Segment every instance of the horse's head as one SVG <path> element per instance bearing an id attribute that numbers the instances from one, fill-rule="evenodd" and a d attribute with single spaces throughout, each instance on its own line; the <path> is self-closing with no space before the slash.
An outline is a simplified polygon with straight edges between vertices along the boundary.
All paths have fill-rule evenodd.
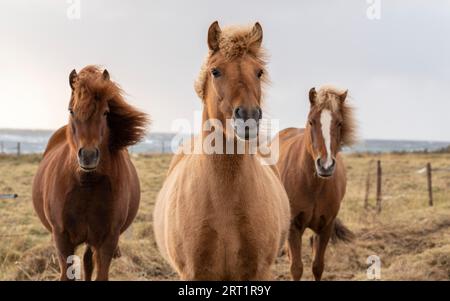
<path id="1" fill-rule="evenodd" d="M 351 108 L 346 105 L 347 91 L 342 91 L 330 86 L 320 88 L 317 93 L 314 87 L 309 91 L 310 109 L 306 131 L 307 136 L 309 137 L 308 150 L 315 163 L 315 168 L 318 176 L 324 178 L 332 176 L 334 172 L 336 164 L 336 156 L 343 145 L 351 144 L 354 139 L 353 127 L 353 122 L 351 114 Z"/>
<path id="2" fill-rule="evenodd" d="M 262 117 L 261 103 L 262 95 L 262 82 L 265 76 L 263 53 L 261 46 L 263 35 L 262 27 L 257 23 L 251 28 L 227 28 L 222 31 L 216 21 L 209 28 L 207 41 L 210 53 L 196 84 L 196 91 L 203 100 L 206 107 L 208 118 L 218 120 L 224 125 L 228 119 L 233 120 L 234 133 L 239 138 L 248 140 L 258 136 L 259 122 Z M 225 134 L 234 134 L 226 133 L 226 127 L 224 126 Z"/>
<path id="3" fill-rule="evenodd" d="M 94 171 L 98 166 L 102 152 L 107 144 L 109 133 L 107 117 L 109 113 L 108 98 L 108 93 L 104 93 L 107 89 L 110 81 L 109 74 L 107 70 L 100 72 L 93 67 L 87 67 L 78 74 L 74 69 L 70 74 L 69 80 L 72 91 L 69 107 L 70 116 L 68 125 L 71 135 L 71 144 L 77 153 L 78 163 L 81 170 L 87 172 Z"/>

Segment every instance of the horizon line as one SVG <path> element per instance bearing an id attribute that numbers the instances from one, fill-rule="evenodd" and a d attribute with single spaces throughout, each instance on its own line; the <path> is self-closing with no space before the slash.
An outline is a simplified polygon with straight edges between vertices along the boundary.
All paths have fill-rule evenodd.
<path id="1" fill-rule="evenodd" d="M 377 141 L 375 140 L 384 141 L 393 141 L 414 142 L 430 142 L 449 143 L 450 145 L 450 140 L 431 140 L 419 139 L 397 138 L 380 138 L 367 137 L 357 140 L 360 141 Z M 39 131 L 54 132 L 58 129 L 51 129 L 33 128 L 35 129 L 27 128 L 1 128 L 0 126 L 0 131 Z M 156 134 L 170 134 L 177 135 L 175 134 L 191 135 L 193 134 L 188 133 L 181 133 L 170 131 L 154 131 L 150 132 L 147 132 L 147 135 Z M 195 136 L 199 133 L 194 133 Z"/>

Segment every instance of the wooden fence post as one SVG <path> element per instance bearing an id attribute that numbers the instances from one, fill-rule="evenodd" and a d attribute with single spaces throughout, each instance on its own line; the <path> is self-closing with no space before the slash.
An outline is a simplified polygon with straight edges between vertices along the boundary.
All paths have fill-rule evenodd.
<path id="1" fill-rule="evenodd" d="M 380 213 L 381 211 L 382 192 L 382 173 L 381 162 L 379 159 L 377 162 L 377 187 L 376 196 L 377 208 L 377 212 Z"/>
<path id="2" fill-rule="evenodd" d="M 368 203 L 370 187 L 370 183 L 371 177 L 370 178 L 371 173 L 372 161 L 370 161 L 369 164 L 368 173 L 367 173 L 365 189 L 364 206 L 365 209 L 369 208 L 368 207 Z"/>
<path id="3" fill-rule="evenodd" d="M 429 199 L 429 206 L 433 206 L 432 186 L 432 172 L 431 163 L 428 162 L 426 166 L 427 174 L 428 193 Z"/>
<path id="4" fill-rule="evenodd" d="M 20 156 L 21 154 L 21 143 L 19 142 L 17 142 L 17 156 Z"/>

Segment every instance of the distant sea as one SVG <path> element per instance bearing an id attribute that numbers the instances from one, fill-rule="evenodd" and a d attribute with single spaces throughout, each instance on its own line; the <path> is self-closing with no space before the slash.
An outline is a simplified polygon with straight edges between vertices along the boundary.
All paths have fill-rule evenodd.
<path id="1" fill-rule="evenodd" d="M 53 131 L 39 130 L 26 130 L 0 129 L 0 153 L 17 153 L 17 143 L 20 142 L 21 153 L 27 154 L 36 153 L 42 153 L 45 149 L 47 143 Z M 423 151 L 427 150 L 432 151 L 440 149 L 449 146 L 450 142 L 422 141 L 392 140 L 377 140 L 369 139 L 363 141 L 351 148 L 347 148 L 343 151 L 351 153 L 358 152 L 369 152 L 373 153 L 384 152 L 402 152 Z M 150 133 L 142 142 L 130 148 L 131 153 L 171 153 L 171 142 L 175 134 L 171 133 Z"/>

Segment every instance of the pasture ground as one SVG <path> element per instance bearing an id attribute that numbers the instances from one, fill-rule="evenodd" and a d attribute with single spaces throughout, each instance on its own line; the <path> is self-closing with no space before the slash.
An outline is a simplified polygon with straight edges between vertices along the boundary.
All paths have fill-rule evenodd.
<path id="1" fill-rule="evenodd" d="M 357 239 L 350 244 L 339 243 L 328 248 L 323 280 L 366 280 L 367 256 L 376 255 L 381 258 L 381 280 L 450 280 L 450 154 L 396 154 L 368 155 L 354 154 L 345 156 L 349 180 L 347 193 L 339 215 L 345 224 L 355 232 Z M 16 193 L 20 196 L 15 200 L 0 200 L 0 280 L 54 280 L 58 278 L 58 267 L 50 236 L 33 211 L 31 196 L 32 179 L 40 159 L 38 155 L 17 156 L 0 156 L 0 193 Z M 153 280 L 176 279 L 176 275 L 160 256 L 154 241 L 152 226 L 152 213 L 154 202 L 165 176 L 171 155 L 141 155 L 133 157 L 141 179 L 142 199 L 139 213 L 133 225 L 120 239 L 122 257 L 113 261 L 111 272 L 111 280 Z M 377 215 L 375 207 L 375 162 L 378 158 L 382 160 L 383 174 L 383 195 L 382 212 Z M 416 172 L 425 166 L 429 161 L 436 170 L 433 174 L 434 207 L 428 207 L 426 174 Z M 311 251 L 309 245 L 310 232 L 306 232 L 303 241 L 304 279 L 311 280 Z M 289 279 L 289 267 L 287 255 L 278 258 L 274 271 L 275 279 Z M 369 208 L 365 209 L 363 205 L 366 176 L 370 166 L 372 180 Z M 84 246 L 76 252 L 82 253 Z"/>

